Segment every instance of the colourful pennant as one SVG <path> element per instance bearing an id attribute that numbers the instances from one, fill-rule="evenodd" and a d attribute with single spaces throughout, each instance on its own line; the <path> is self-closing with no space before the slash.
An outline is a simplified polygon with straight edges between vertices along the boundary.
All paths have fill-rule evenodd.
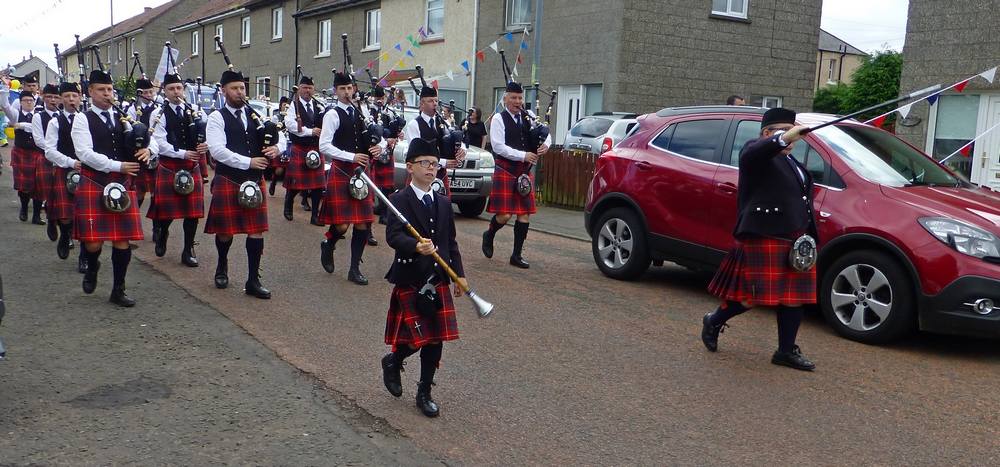
<path id="1" fill-rule="evenodd" d="M 513 42 L 513 36 L 512 32 L 507 32 L 505 36 L 506 40 L 509 42 Z"/>
<path id="2" fill-rule="evenodd" d="M 882 115 L 871 121 L 870 124 L 875 127 L 880 128 L 881 128 L 884 123 L 886 119 L 886 115 Z"/>
<path id="3" fill-rule="evenodd" d="M 395 49 L 401 52 L 402 52 L 402 50 L 401 43 L 396 43 L 394 46 Z"/>
<path id="4" fill-rule="evenodd" d="M 913 102 L 909 104 L 905 105 L 898 108 L 897 111 L 901 116 L 904 120 L 908 115 L 912 109 Z"/>
<path id="5" fill-rule="evenodd" d="M 406 55 L 412 58 L 415 58 L 413 52 L 412 54 L 412 50 L 407 50 L 406 53 Z"/>
<path id="6" fill-rule="evenodd" d="M 367 64 L 366 68 L 369 69 L 375 68 L 374 67 L 374 61 L 369 61 Z"/>
<path id="7" fill-rule="evenodd" d="M 434 89 L 438 89 L 439 85 L 438 80 L 432 80 L 430 84 Z"/>
<path id="8" fill-rule="evenodd" d="M 470 72 L 470 67 L 469 62 L 468 60 L 461 62 L 461 66 L 465 69 L 467 73 Z"/>
<path id="9" fill-rule="evenodd" d="M 522 41 L 520 45 L 520 48 L 524 50 L 526 50 L 528 49 L 528 45 L 526 42 Z"/>
<path id="10" fill-rule="evenodd" d="M 959 93 L 963 92 L 968 83 L 969 83 L 970 79 L 967 79 L 955 85 L 954 89 Z"/>
<path id="11" fill-rule="evenodd" d="M 453 71 L 449 69 L 446 73 L 446 75 L 448 78 L 448 79 L 453 81 L 454 79 L 454 75 Z"/>
<path id="12" fill-rule="evenodd" d="M 397 63 L 395 68 L 402 68 L 406 66 L 405 63 L 406 62 L 402 59 L 400 59 Z"/>
<path id="13" fill-rule="evenodd" d="M 940 95 L 940 93 L 936 93 L 929 96 L 925 99 L 928 101 L 929 105 L 934 105 Z"/>
<path id="14" fill-rule="evenodd" d="M 476 58 L 481 62 L 485 62 L 485 52 L 481 50 L 476 52 Z"/>
<path id="15" fill-rule="evenodd" d="M 498 45 L 497 41 L 495 41 L 491 43 L 489 47 L 495 52 L 499 51 L 498 50 Z"/>
<path id="16" fill-rule="evenodd" d="M 522 57 L 519 53 L 516 58 L 516 63 L 520 64 L 523 63 L 523 55 Z"/>
<path id="17" fill-rule="evenodd" d="M 994 67 L 989 70 L 983 72 L 978 75 L 979 76 L 985 79 L 990 83 L 993 83 L 994 81 L 997 70 L 997 67 Z"/>
<path id="18" fill-rule="evenodd" d="M 384 87 L 388 87 L 389 85 L 388 81 L 384 78 L 378 82 L 378 84 L 379 86 Z"/>
<path id="19" fill-rule="evenodd" d="M 967 157 L 971 157 L 972 153 L 973 144 L 971 142 L 961 148 L 959 152 L 964 156 Z"/>
<path id="20" fill-rule="evenodd" d="M 426 38 L 427 36 L 426 32 L 423 26 L 421 26 L 418 30 L 419 35 L 423 38 Z"/>

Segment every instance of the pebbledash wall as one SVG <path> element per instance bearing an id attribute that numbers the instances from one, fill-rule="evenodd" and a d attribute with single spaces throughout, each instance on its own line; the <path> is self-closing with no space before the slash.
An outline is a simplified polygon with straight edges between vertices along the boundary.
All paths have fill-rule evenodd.
<path id="1" fill-rule="evenodd" d="M 1000 13 L 992 2 L 973 0 L 955 0 L 944 2 L 933 0 L 910 0 L 905 44 L 903 50 L 904 63 L 901 81 L 901 92 L 905 93 L 943 82 L 946 86 L 1000 65 L 1000 37 L 989 33 L 1000 19 Z M 914 105 L 908 118 L 896 127 L 897 133 L 912 144 L 939 159 L 949 155 L 979 134 L 1000 122 L 1000 78 L 992 84 L 982 78 L 973 78 L 962 93 L 950 91 L 943 94 L 933 106 L 924 101 Z M 1000 133 L 995 130 L 974 143 L 970 158 L 958 154 L 947 163 L 970 178 L 973 182 L 1000 188 Z"/>

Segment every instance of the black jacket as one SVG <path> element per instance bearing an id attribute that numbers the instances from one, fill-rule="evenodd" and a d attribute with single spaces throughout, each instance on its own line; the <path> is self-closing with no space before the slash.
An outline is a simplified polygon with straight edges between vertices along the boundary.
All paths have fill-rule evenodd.
<path id="1" fill-rule="evenodd" d="M 402 190 L 389 196 L 390 201 L 407 219 L 420 235 L 431 240 L 438 249 L 437 253 L 449 264 L 459 277 L 464 277 L 464 271 L 457 241 L 454 218 L 450 199 L 438 194 L 434 195 L 433 217 L 428 215 L 422 201 L 418 199 L 411 186 L 407 186 Z M 444 284 L 450 282 L 449 278 L 432 257 L 422 255 L 416 252 L 417 241 L 394 214 L 389 213 L 386 231 L 386 240 L 389 246 L 395 250 L 394 261 L 385 278 L 391 283 L 402 286 L 421 286 L 427 282 L 429 276 L 434 272 Z"/>
<path id="2" fill-rule="evenodd" d="M 796 159 L 780 154 L 784 148 L 778 143 L 777 135 L 747 143 L 741 151 L 739 167 L 738 202 L 738 215 L 734 236 L 739 239 L 750 237 L 775 237 L 789 239 L 796 233 L 807 232 L 816 237 L 813 209 L 813 183 L 809 173 Z M 794 162 L 805 179 L 804 183 L 789 161 Z"/>

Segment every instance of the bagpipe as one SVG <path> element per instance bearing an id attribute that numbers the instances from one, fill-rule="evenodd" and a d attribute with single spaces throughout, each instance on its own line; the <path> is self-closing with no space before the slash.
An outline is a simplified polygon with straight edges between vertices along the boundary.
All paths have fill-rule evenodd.
<path id="1" fill-rule="evenodd" d="M 80 110 L 84 112 L 89 110 L 89 94 L 86 68 L 84 62 L 83 49 L 79 39 L 79 35 L 75 35 L 75 43 L 77 51 L 77 55 L 79 71 L 79 80 L 82 91 L 82 101 Z"/>
<path id="2" fill-rule="evenodd" d="M 464 141 L 464 132 L 457 129 L 452 129 L 448 127 L 439 107 L 435 107 L 435 121 L 439 122 L 437 130 L 440 135 L 439 151 L 441 159 L 456 159 L 457 150 L 461 148 Z M 415 68 L 417 72 L 422 88 L 428 87 L 424 74 L 423 69 L 421 65 L 416 65 Z M 411 78 L 407 78 L 416 95 L 420 96 L 420 91 Z"/>
<path id="3" fill-rule="evenodd" d="M 529 151 L 535 154 L 548 138 L 550 134 L 550 129 L 549 127 L 551 110 L 557 92 L 554 90 L 549 93 L 550 97 L 550 101 L 545 114 L 546 118 L 544 123 L 527 111 L 522 112 L 531 123 L 527 140 Z M 501 58 L 502 71 L 505 79 L 504 83 L 509 83 L 513 81 L 513 74 L 508 64 L 503 50 L 498 51 Z M 539 83 L 535 82 L 533 87 L 535 91 L 535 108 L 537 111 L 539 104 Z"/>
<path id="4" fill-rule="evenodd" d="M 405 119 L 394 109 L 388 103 L 388 97 L 385 103 L 375 102 L 375 107 L 378 114 L 381 118 L 380 122 L 383 128 L 383 137 L 387 139 L 398 138 L 405 127 L 406 123 Z M 371 73 L 370 69 L 366 68 L 365 71 L 368 74 L 372 90 L 379 86 L 377 80 Z M 395 92 L 395 87 L 391 87 L 386 91 L 391 97 Z"/>
<path id="5" fill-rule="evenodd" d="M 381 142 L 384 130 L 380 124 L 374 121 L 370 115 L 365 115 L 360 104 L 366 100 L 366 95 L 358 88 L 348 44 L 348 34 L 341 34 L 344 57 L 344 72 L 351 80 L 354 87 L 354 94 L 352 97 L 352 105 L 354 106 L 356 114 L 355 123 L 359 145 L 366 150 L 371 147 L 376 146 Z"/>
<path id="6" fill-rule="evenodd" d="M 207 120 L 205 119 L 200 107 L 191 105 L 187 100 L 183 92 L 180 96 L 183 105 L 187 123 L 185 135 L 185 139 L 188 143 L 189 147 L 194 147 L 206 141 L 206 134 Z M 179 66 L 175 63 L 170 47 L 171 43 L 168 40 L 165 44 L 165 48 L 167 52 L 167 69 L 170 70 L 179 77 Z M 197 82 L 200 89 L 201 77 L 198 77 Z"/>

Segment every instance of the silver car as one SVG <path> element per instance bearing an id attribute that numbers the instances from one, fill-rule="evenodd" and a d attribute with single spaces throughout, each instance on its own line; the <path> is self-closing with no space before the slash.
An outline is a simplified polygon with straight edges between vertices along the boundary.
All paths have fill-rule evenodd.
<path id="1" fill-rule="evenodd" d="M 564 142 L 564 149 L 580 151 L 597 154 L 602 154 L 613 147 L 625 137 L 635 126 L 637 114 L 618 112 L 598 112 L 593 115 L 582 118 L 571 128 Z"/>

